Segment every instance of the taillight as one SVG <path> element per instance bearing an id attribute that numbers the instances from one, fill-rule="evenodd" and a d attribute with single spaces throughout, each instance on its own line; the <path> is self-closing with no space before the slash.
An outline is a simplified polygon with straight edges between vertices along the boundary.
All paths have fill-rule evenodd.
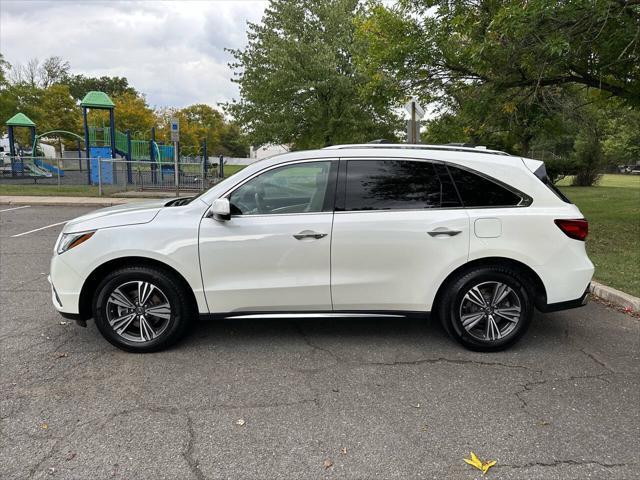
<path id="1" fill-rule="evenodd" d="M 585 219 L 557 219 L 553 222 L 569 237 L 577 240 L 584 241 L 588 234 L 588 221 Z"/>

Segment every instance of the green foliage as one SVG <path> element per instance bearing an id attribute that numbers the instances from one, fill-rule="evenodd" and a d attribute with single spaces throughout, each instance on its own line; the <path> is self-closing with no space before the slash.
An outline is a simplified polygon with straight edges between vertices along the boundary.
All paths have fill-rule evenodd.
<path id="1" fill-rule="evenodd" d="M 419 96 L 434 107 L 436 116 L 428 121 L 423 139 L 427 142 L 444 143 L 455 141 L 485 145 L 516 154 L 544 157 L 550 172 L 558 178 L 579 173 L 576 181 L 590 185 L 608 162 L 633 163 L 638 157 L 639 133 L 637 112 L 640 104 L 640 5 L 636 2 L 612 0 L 541 0 L 519 1 L 405 0 L 393 7 L 377 5 L 369 9 L 367 19 L 359 24 L 357 35 L 368 47 L 367 68 L 394 77 L 399 89 Z"/>
<path id="2" fill-rule="evenodd" d="M 140 94 L 130 85 L 125 77 L 110 77 L 104 76 L 97 78 L 89 77 L 79 74 L 65 76 L 63 82 L 69 87 L 71 94 L 75 99 L 80 100 L 90 91 L 100 91 L 104 92 L 112 98 L 118 96 L 127 94 L 137 96 Z"/>
<path id="3" fill-rule="evenodd" d="M 378 138 L 393 138 L 399 122 L 391 110 L 390 97 L 375 79 L 357 66 L 354 58 L 365 55 L 355 37 L 356 23 L 353 19 L 363 14 L 357 0 L 303 0 L 299 1 L 273 0 L 266 10 L 261 24 L 249 24 L 248 45 L 244 50 L 231 50 L 236 62 L 230 65 L 235 71 L 235 81 L 239 84 L 241 100 L 226 105 L 227 109 L 247 131 L 252 142 L 292 144 L 294 148 L 309 148 L 348 142 L 363 142 Z"/>
<path id="4" fill-rule="evenodd" d="M 166 142 L 170 142 L 170 121 L 172 117 L 177 117 L 180 122 L 180 139 L 182 152 L 186 155 L 201 155 L 203 139 L 207 139 L 207 152 L 209 156 L 219 155 L 245 157 L 248 153 L 248 144 L 245 137 L 236 125 L 225 120 L 221 112 L 206 104 L 196 104 L 180 109 L 168 109 L 158 113 L 158 123 L 157 138 Z"/>

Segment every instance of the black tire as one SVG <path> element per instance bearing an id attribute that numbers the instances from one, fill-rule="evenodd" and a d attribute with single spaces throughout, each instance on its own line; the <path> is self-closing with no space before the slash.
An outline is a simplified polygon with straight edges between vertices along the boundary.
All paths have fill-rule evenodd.
<path id="1" fill-rule="evenodd" d="M 469 350 L 489 352 L 503 350 L 514 344 L 522 337 L 529 327 L 533 314 L 532 295 L 525 280 L 518 273 L 507 267 L 497 266 L 488 266 L 475 268 L 461 273 L 448 283 L 439 303 L 438 308 L 438 314 L 446 332 Z M 506 285 L 511 291 L 503 302 L 504 308 L 494 309 L 504 313 L 505 309 L 519 308 L 519 318 L 516 323 L 497 316 L 488 304 L 485 311 L 481 306 L 471 303 L 467 295 L 473 287 L 478 287 L 486 303 L 490 304 L 492 299 L 486 296 L 487 291 L 496 284 Z M 465 320 L 478 319 L 473 317 L 474 313 L 483 316 L 469 332 L 463 325 L 462 315 L 470 305 L 479 310 L 465 314 Z M 489 314 L 500 323 L 494 323 L 499 328 L 489 333 Z M 500 329 L 497 325 L 504 325 L 505 331 L 504 335 L 498 335 Z M 480 331 L 483 326 L 487 329 L 484 334 Z M 486 339 L 477 337 L 487 335 Z M 474 324 L 472 320 L 468 325 Z"/>
<path id="2" fill-rule="evenodd" d="M 93 314 L 97 327 L 106 340 L 115 346 L 126 351 L 136 353 L 145 353 L 163 350 L 179 341 L 186 333 L 194 315 L 194 308 L 193 301 L 182 281 L 170 273 L 158 268 L 143 266 L 131 266 L 118 269 L 110 273 L 101 281 L 96 290 L 93 301 Z M 109 317 L 113 311 L 114 304 L 110 297 L 118 287 L 129 286 L 132 290 L 137 282 L 146 282 L 154 286 L 149 297 L 152 302 L 154 299 L 164 305 L 168 303 L 171 311 L 162 313 L 166 318 L 157 318 L 152 314 L 147 314 L 148 318 L 163 328 L 158 328 L 158 335 L 144 341 L 143 330 L 138 316 L 128 323 L 131 327 L 122 334 L 117 333 L 109 322 Z M 140 339 L 134 340 L 136 320 L 140 331 Z M 124 310 L 125 314 L 131 310 Z M 146 325 L 152 325 L 149 321 Z"/>

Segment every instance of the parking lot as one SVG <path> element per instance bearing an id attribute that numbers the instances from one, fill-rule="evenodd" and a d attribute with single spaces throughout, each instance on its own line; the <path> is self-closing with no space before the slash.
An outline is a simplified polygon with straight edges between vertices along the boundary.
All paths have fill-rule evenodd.
<path id="1" fill-rule="evenodd" d="M 198 323 L 186 340 L 167 352 L 143 355 L 124 354 L 104 341 L 91 321 L 86 329 L 65 321 L 53 309 L 46 277 L 53 244 L 64 222 L 91 209 L 72 207 L 4 207 L 0 209 L 0 479 L 50 478 L 195 479 L 233 478 L 254 479 L 350 478 L 354 479 L 479 478 L 483 475 L 463 462 L 471 450 L 481 458 L 498 461 L 486 478 L 567 479 L 640 478 L 638 451 L 640 435 L 640 320 L 595 303 L 576 310 L 537 316 L 524 340 L 506 352 L 487 354 L 468 352 L 447 338 L 435 321 L 408 319 L 329 319 L 233 320 Z"/>

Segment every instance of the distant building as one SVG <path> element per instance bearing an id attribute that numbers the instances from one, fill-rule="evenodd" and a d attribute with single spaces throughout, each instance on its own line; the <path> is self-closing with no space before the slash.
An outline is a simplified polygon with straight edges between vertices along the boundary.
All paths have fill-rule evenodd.
<path id="1" fill-rule="evenodd" d="M 259 147 L 250 146 L 250 152 L 249 157 L 257 161 L 272 156 L 290 151 L 290 147 L 286 145 L 274 144 L 266 144 Z"/>

